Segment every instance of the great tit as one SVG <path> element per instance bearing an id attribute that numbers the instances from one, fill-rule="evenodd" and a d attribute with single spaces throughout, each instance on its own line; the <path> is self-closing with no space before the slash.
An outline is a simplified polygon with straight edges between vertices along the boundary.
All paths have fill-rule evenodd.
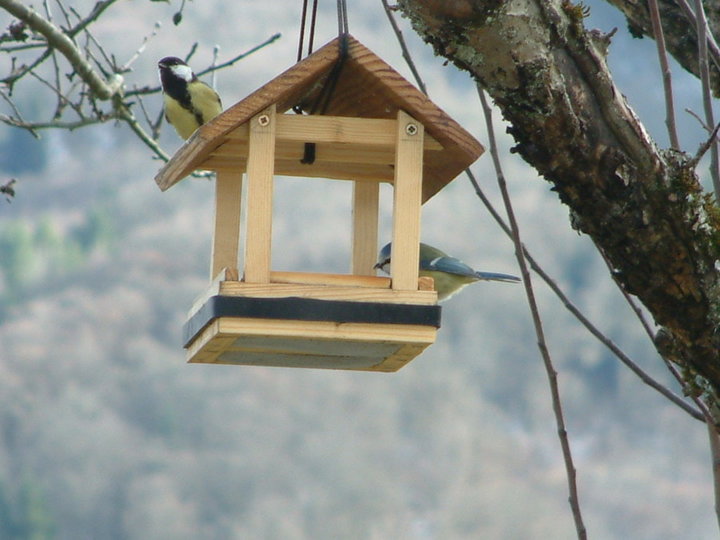
<path id="1" fill-rule="evenodd" d="M 475 271 L 468 265 L 456 258 L 449 256 L 442 251 L 421 242 L 419 254 L 419 275 L 432 277 L 439 301 L 449 298 L 468 284 L 481 280 L 487 280 L 509 282 L 517 282 L 521 281 L 518 277 L 506 274 Z M 374 267 L 390 275 L 391 267 L 391 244 L 389 243 L 380 250 L 377 263 Z"/>
<path id="2" fill-rule="evenodd" d="M 173 125 L 179 135 L 184 139 L 188 139 L 199 126 L 210 121 L 222 111 L 222 107 L 220 97 L 211 87 L 199 80 L 188 65 L 178 57 L 165 57 L 158 62 L 159 74 L 164 96 L 165 112 L 165 117 L 169 123 Z"/>

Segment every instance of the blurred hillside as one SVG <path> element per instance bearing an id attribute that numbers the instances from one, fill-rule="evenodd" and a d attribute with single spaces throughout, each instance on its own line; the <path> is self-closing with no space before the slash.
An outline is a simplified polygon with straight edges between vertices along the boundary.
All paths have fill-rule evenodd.
<path id="1" fill-rule="evenodd" d="M 439 341 L 401 371 L 393 375 L 185 364 L 179 332 L 191 303 L 207 287 L 213 194 L 208 180 L 187 180 L 163 194 L 152 181 L 159 165 L 131 134 L 111 125 L 65 133 L 47 131 L 41 141 L 0 126 L 0 178 L 18 177 L 18 195 L 9 205 L 0 200 L 0 538 L 114 539 L 341 538 L 357 539 L 568 538 L 575 537 L 549 394 L 522 288 L 493 282 L 474 285 L 444 305 Z M 717 537 L 705 428 L 640 383 L 569 316 L 547 289 L 538 283 L 537 292 L 559 377 L 578 476 L 581 502 L 591 538 L 676 539 Z M 190 2 L 179 29 L 170 23 L 177 6 L 145 2 L 117 3 L 95 32 L 122 59 L 130 56 L 157 19 L 164 25 L 130 74 L 131 84 L 156 84 L 155 61 L 162 56 L 186 54 L 190 34 L 201 43 L 193 65 L 206 66 L 216 42 L 228 58 L 281 31 L 283 39 L 218 75 L 218 88 L 227 107 L 294 63 L 300 3 L 286 1 L 222 3 Z M 569 229 L 567 212 L 527 166 L 508 154 L 511 143 L 496 117 L 508 177 L 527 247 L 601 329 L 656 378 L 673 385 L 587 240 Z M 276 269 L 347 271 L 349 258 L 350 186 L 279 179 L 276 190 L 273 264 Z M 428 203 L 423 216 L 423 238 L 483 270 L 516 273 L 512 246 L 487 215 L 463 176 Z M 630 41 L 622 28 L 610 53 L 624 87 L 662 146 L 662 99 L 652 43 Z M 435 101 L 485 143 L 486 139 L 472 82 L 438 59 L 405 27 L 405 32 Z M 350 1 L 350 32 L 409 78 L 379 0 Z M 607 30 L 624 24 L 603 4 L 593 4 L 592 24 Z M 490 160 L 486 155 L 473 168 L 489 195 L 498 202 Z M 334 4 L 321 13 L 317 41 L 322 44 L 335 34 Z M 693 107 L 697 80 L 677 74 L 680 105 Z M 692 152 L 701 137 L 688 122 L 684 142 Z M 171 152 L 181 143 L 169 128 L 163 141 Z M 26 102 L 44 109 L 39 94 L 27 87 Z M 644 56 L 611 55 L 637 46 Z M 388 236 L 387 203 L 381 227 Z M 159 96 L 147 105 L 161 110 Z"/>

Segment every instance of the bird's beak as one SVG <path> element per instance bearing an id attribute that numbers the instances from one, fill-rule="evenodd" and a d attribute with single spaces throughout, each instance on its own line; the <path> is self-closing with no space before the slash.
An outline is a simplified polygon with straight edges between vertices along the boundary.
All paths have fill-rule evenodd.
<path id="1" fill-rule="evenodd" d="M 377 263 L 373 266 L 373 269 L 381 269 L 382 265 L 383 264 L 379 262 Z"/>

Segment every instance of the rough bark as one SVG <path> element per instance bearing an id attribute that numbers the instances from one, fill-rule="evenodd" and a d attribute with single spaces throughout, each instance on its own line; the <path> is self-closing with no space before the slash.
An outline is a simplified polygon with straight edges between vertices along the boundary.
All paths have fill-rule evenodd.
<path id="1" fill-rule="evenodd" d="M 655 344 L 662 355 L 686 368 L 686 377 L 713 403 L 720 392 L 720 282 L 720 211 L 709 196 L 704 194 L 687 155 L 657 149 L 615 86 L 604 60 L 609 40 L 603 35 L 583 28 L 583 8 L 556 0 L 400 0 L 399 5 L 418 33 L 441 54 L 469 73 L 486 89 L 501 110 L 517 143 L 515 150 L 547 179 L 570 209 L 572 226 L 590 236 L 613 265 L 617 279 L 626 290 L 639 298 L 661 327 Z"/>

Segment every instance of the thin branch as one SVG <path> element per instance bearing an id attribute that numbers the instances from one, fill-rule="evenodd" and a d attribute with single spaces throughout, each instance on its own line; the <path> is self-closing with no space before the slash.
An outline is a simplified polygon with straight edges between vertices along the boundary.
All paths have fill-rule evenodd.
<path id="1" fill-rule="evenodd" d="M 104 11 L 118 0 L 104 0 L 102 1 L 97 1 L 93 7 L 92 11 L 83 19 L 77 23 L 74 27 L 67 32 L 69 36 L 73 37 L 86 28 L 86 27 L 99 18 Z"/>
<path id="2" fill-rule="evenodd" d="M 704 421 L 703 415 L 691 406 L 681 397 L 677 395 L 654 379 L 626 354 L 609 338 L 602 333 L 580 310 L 567 296 L 558 285 L 544 270 L 523 244 L 522 248 L 524 256 L 532 269 L 548 286 L 558 298 L 566 309 L 601 343 L 637 376 L 642 382 L 655 390 L 697 420 Z M 469 169 L 465 171 L 477 195 L 506 235 L 512 238 L 512 232 L 503 219 L 498 213 L 479 185 L 472 173 Z M 652 340 L 652 332 L 649 335 Z M 643 318 L 640 312 L 641 321 Z M 634 307 L 631 300 L 630 304 Z"/>
<path id="3" fill-rule="evenodd" d="M 69 13 L 67 9 L 61 0 L 56 0 L 56 2 L 60 9 L 65 19 L 66 24 L 66 28 L 70 28 L 71 27 L 71 23 Z M 50 20 L 53 17 L 49 17 Z"/>
<path id="4" fill-rule="evenodd" d="M 15 104 L 10 98 L 4 91 L 0 90 L 0 95 L 9 105 L 17 117 L 18 121 L 24 123 L 21 113 Z M 40 136 L 35 129 L 27 127 L 21 126 L 28 130 L 34 138 L 39 139 Z M 0 121 L 9 124 L 11 123 L 4 119 L 8 119 L 12 118 L 4 115 L 0 115 Z"/>
<path id="5" fill-rule="evenodd" d="M 711 468 L 713 476 L 713 480 L 716 518 L 720 524 L 720 435 L 709 414 L 708 415 L 707 423 L 711 454 Z"/>
<path id="6" fill-rule="evenodd" d="M 154 140 L 158 140 L 160 135 L 160 127 L 164 113 L 161 109 L 160 115 L 156 121 L 152 120 L 143 100 L 142 96 L 138 96 L 137 101 L 142 113 L 146 123 L 150 127 L 151 131 L 151 138 Z"/>
<path id="7" fill-rule="evenodd" d="M 0 122 L 4 123 L 11 126 L 20 128 L 35 132 L 38 130 L 51 129 L 58 129 L 72 131 L 79 128 L 100 124 L 112 120 L 122 119 L 122 117 L 114 114 L 109 115 L 105 115 L 101 117 L 84 117 L 79 120 L 70 122 L 60 122 L 55 120 L 47 122 L 29 122 L 16 118 L 0 114 Z"/>
<path id="8" fill-rule="evenodd" d="M 162 26 L 160 22 L 155 22 L 153 30 L 149 36 L 145 36 L 140 46 L 125 64 L 120 68 L 120 72 L 123 73 L 129 71 L 132 64 L 141 56 L 150 40 L 157 36 L 159 31 Z"/>
<path id="9" fill-rule="evenodd" d="M 679 151 L 680 147 L 676 126 L 672 85 L 672 79 L 670 67 L 668 61 L 665 40 L 661 22 L 659 9 L 657 0 L 649 0 L 650 16 L 656 43 L 659 61 L 661 67 L 664 90 L 665 94 L 666 112 L 666 126 L 668 131 L 671 147 Z"/>
<path id="10" fill-rule="evenodd" d="M 395 34 L 402 51 L 402 55 L 411 71 L 420 90 L 425 94 L 427 94 L 427 89 L 412 59 L 401 31 L 395 19 L 392 8 L 388 5 L 387 0 L 381 0 L 388 19 Z"/>
<path id="11" fill-rule="evenodd" d="M 45 40 L 30 40 L 30 42 L 25 42 L 21 44 L 15 44 L 3 46 L 0 46 L 0 52 L 9 53 L 25 51 L 35 49 L 44 48 L 48 45 Z"/>
<path id="12" fill-rule="evenodd" d="M 706 125 L 711 126 L 715 125 L 710 84 L 710 78 L 708 60 L 708 45 L 707 41 L 708 31 L 707 21 L 701 0 L 694 0 L 695 12 L 697 23 L 698 47 L 699 69 L 701 79 L 703 103 Z M 720 198 L 720 163 L 717 144 L 714 140 L 710 147 L 711 157 L 710 171 L 716 196 Z"/>
<path id="13" fill-rule="evenodd" d="M 166 162 L 169 161 L 170 157 L 160 146 L 157 140 L 153 139 L 140 125 L 128 107 L 117 97 L 114 104 L 119 119 L 123 120 L 130 128 L 154 153 L 157 157 Z"/>
<path id="14" fill-rule="evenodd" d="M 84 31 L 86 38 L 86 43 L 84 48 L 85 54 L 87 57 L 94 61 L 96 66 L 103 74 L 103 76 L 107 78 L 110 74 L 103 66 L 103 65 L 91 50 L 90 44 L 94 44 L 101 55 L 106 65 L 111 67 L 114 73 L 122 73 L 122 71 L 117 68 L 111 56 L 108 56 L 99 41 L 95 38 L 94 34 L 90 31 L 89 27 L 85 27 L 83 31 Z M 71 8 L 73 14 L 78 18 L 81 17 L 75 8 Z"/>
<path id="15" fill-rule="evenodd" d="M 546 342 L 541 318 L 535 297 L 530 274 L 528 270 L 524 254 L 518 226 L 501 166 L 492 124 L 492 112 L 488 104 L 482 89 L 478 86 L 478 91 L 487 128 L 491 154 L 496 173 L 498 185 L 500 189 L 510 225 L 512 231 L 516 257 L 519 264 L 536 334 L 538 347 L 542 356 L 549 382 L 554 413 L 565 465 L 569 492 L 569 499 L 578 538 L 582 540 L 587 539 L 587 533 L 583 520 L 580 506 L 575 469 L 563 414 L 557 375 Z"/>
<path id="16" fill-rule="evenodd" d="M 281 33 L 276 33 L 259 44 L 221 64 L 213 65 L 195 74 L 199 77 L 206 74 L 231 66 L 237 62 L 265 47 L 271 44 L 281 37 Z M 192 55 L 190 54 L 188 58 Z"/>
<path id="17" fill-rule="evenodd" d="M 711 32 L 707 34 L 707 43 L 711 57 L 717 69 L 720 69 L 720 48 Z M 681 9 L 689 22 L 691 27 L 696 30 L 697 33 L 698 22 L 694 12 L 686 0 L 674 0 Z"/>
<path id="18" fill-rule="evenodd" d="M 215 67 L 217 65 L 218 57 L 220 49 L 219 45 L 216 44 L 213 48 L 213 55 L 212 60 L 211 67 Z M 211 76 L 211 87 L 215 89 L 217 88 L 217 71 L 213 69 Z"/>
<path id="19" fill-rule="evenodd" d="M 658 391 L 673 402 L 679 405 L 696 419 L 700 421 L 706 422 L 710 415 L 706 405 L 692 392 L 688 391 L 688 385 L 680 372 L 674 364 L 662 355 L 659 356 L 684 393 L 695 403 L 697 409 L 694 409 L 680 398 L 664 387 Z M 624 289 L 617 278 L 610 262 L 599 246 L 595 244 L 596 248 L 600 254 L 609 270 L 614 282 L 628 304 L 636 315 L 650 340 L 654 343 L 655 337 L 655 332 L 640 308 L 629 293 Z"/>
<path id="20" fill-rule="evenodd" d="M 701 145 L 693 158 L 688 162 L 688 166 L 694 169 L 707 151 L 715 143 L 717 143 L 717 135 L 720 128 L 720 123 L 715 126 L 715 127 L 706 141 Z"/>

